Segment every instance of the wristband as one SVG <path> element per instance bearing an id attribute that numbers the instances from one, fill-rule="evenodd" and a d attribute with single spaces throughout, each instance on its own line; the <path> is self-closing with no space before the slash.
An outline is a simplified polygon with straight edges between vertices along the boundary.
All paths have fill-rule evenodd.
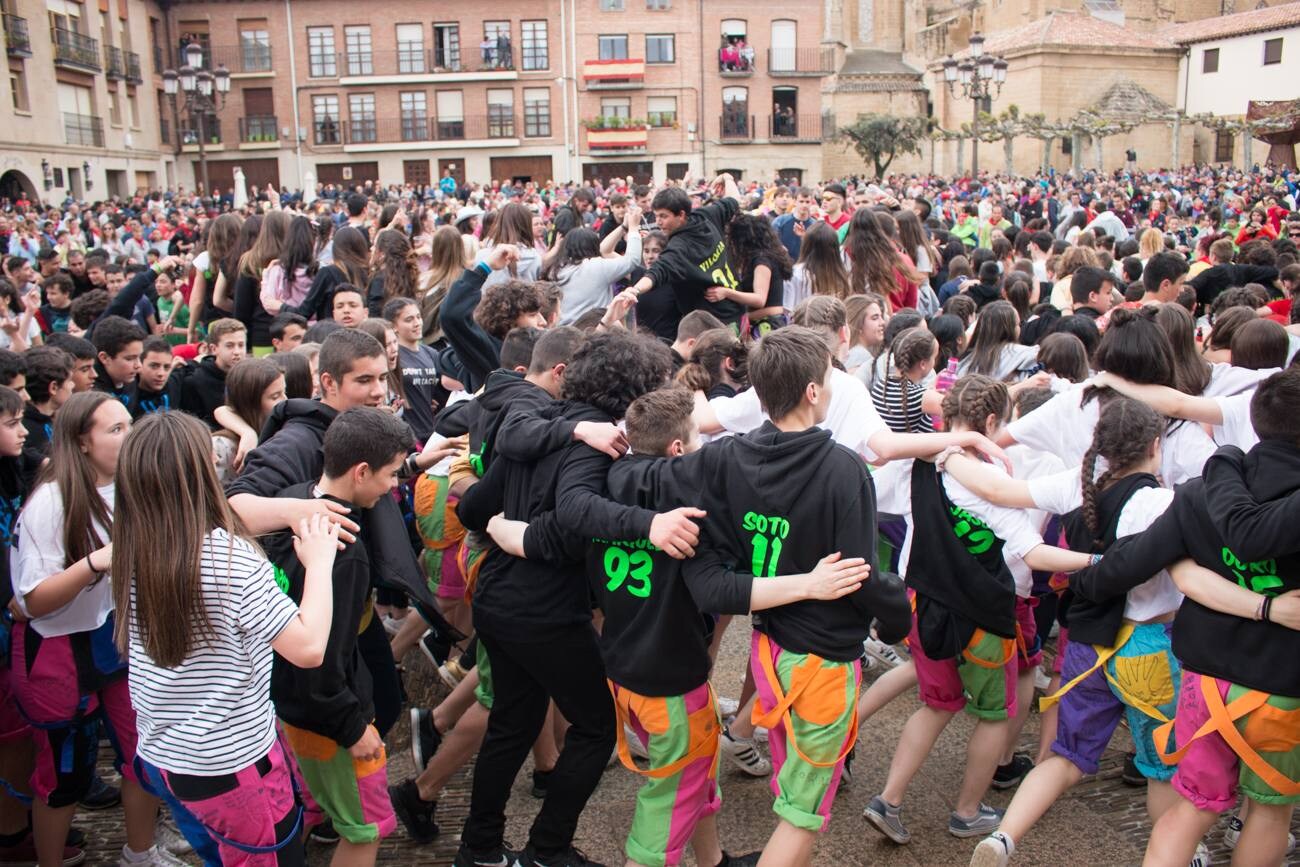
<path id="1" fill-rule="evenodd" d="M 1104 556 L 1100 553 L 1095 553 L 1090 556 L 1089 567 L 1097 566 L 1102 560 Z"/>
<path id="2" fill-rule="evenodd" d="M 481 272 L 485 276 L 490 276 L 492 272 L 492 269 L 485 260 L 475 265 L 475 269 Z"/>
<path id="3" fill-rule="evenodd" d="M 97 583 L 102 580 L 107 571 L 107 570 L 96 570 L 89 554 L 84 558 L 88 569 L 94 579 L 92 583 Z"/>
<path id="4" fill-rule="evenodd" d="M 1271 606 L 1273 599 L 1273 597 L 1266 595 L 1261 605 L 1261 620 L 1265 622 L 1271 622 L 1270 618 Z"/>
<path id="5" fill-rule="evenodd" d="M 1253 619 L 1258 622 L 1263 620 L 1264 608 L 1265 604 L 1268 600 L 1268 596 L 1262 596 L 1259 605 L 1258 605 Z"/>
<path id="6" fill-rule="evenodd" d="M 938 470 L 941 472 L 943 471 L 947 460 L 951 455 L 962 453 L 963 449 L 959 446 L 952 445 L 947 447 L 937 455 L 934 462 Z"/>

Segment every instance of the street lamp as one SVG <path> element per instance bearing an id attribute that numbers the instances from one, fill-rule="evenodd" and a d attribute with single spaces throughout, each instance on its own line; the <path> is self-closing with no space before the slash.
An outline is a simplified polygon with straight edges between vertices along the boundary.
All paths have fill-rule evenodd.
<path id="1" fill-rule="evenodd" d="M 944 83 L 949 93 L 955 95 L 960 91 L 961 98 L 970 99 L 974 104 L 972 132 L 972 177 L 977 176 L 979 168 L 978 155 L 980 102 L 999 94 L 1006 79 L 1008 64 L 1004 58 L 984 53 L 985 39 L 980 33 L 973 33 L 969 40 L 970 56 L 959 61 L 950 54 L 943 63 Z"/>
<path id="2" fill-rule="evenodd" d="M 224 64 L 220 64 L 214 72 L 204 69 L 204 49 L 196 40 L 187 44 L 182 51 L 183 65 L 177 70 L 167 69 L 162 72 L 164 92 L 171 100 L 174 109 L 183 108 L 190 118 L 192 128 L 196 128 L 203 190 L 210 195 L 209 173 L 206 154 L 207 134 L 205 129 L 207 116 L 218 111 L 223 107 L 231 86 L 230 73 Z"/>

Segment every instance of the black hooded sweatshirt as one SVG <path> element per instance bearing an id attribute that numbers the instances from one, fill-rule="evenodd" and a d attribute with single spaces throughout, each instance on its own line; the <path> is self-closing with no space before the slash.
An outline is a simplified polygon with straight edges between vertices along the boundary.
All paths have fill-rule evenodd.
<path id="1" fill-rule="evenodd" d="M 272 670 L 271 695 L 278 716 L 289 724 L 325 736 L 346 748 L 360 740 L 374 715 L 372 679 L 357 648 L 357 640 L 370 591 L 369 559 L 363 544 L 351 543 L 336 555 L 332 571 L 333 613 L 322 665 L 309 669 L 299 668 L 276 654 Z M 293 548 L 293 532 L 286 530 L 262 538 L 268 558 L 273 562 L 278 580 L 287 580 L 289 596 L 298 604 L 302 599 L 306 573 Z M 315 481 L 286 487 L 278 496 L 303 499 L 315 498 Z M 362 515 L 351 503 L 328 497 L 350 508 L 349 517 L 358 522 Z"/>
<path id="2" fill-rule="evenodd" d="M 108 374 L 102 362 L 96 359 L 94 366 L 96 376 L 92 389 L 110 394 L 116 398 L 129 410 L 134 401 L 134 394 L 136 383 L 134 378 L 129 382 L 119 387 Z"/>
<path id="3" fill-rule="evenodd" d="M 288 399 L 274 408 L 261 433 L 259 446 L 248 455 L 240 475 L 227 485 L 228 498 L 243 493 L 264 497 L 276 497 L 289 486 L 318 481 L 323 471 L 323 440 L 325 431 L 339 412 L 319 401 L 310 399 Z M 361 537 L 370 555 L 370 574 L 376 583 L 400 589 L 428 608 L 423 613 L 427 619 L 438 617 L 436 602 L 429 591 L 423 571 L 415 555 L 399 506 L 391 497 L 384 496 L 372 508 L 361 512 Z"/>
<path id="4" fill-rule="evenodd" d="M 879 618 L 879 639 L 892 644 L 907 634 L 911 625 L 910 606 L 900 583 L 887 580 L 876 571 L 876 510 L 874 489 L 860 456 L 832 441 L 829 431 L 818 429 L 783 433 L 769 421 L 747 435 L 722 439 L 701 450 L 703 483 L 708 494 L 701 505 L 709 512 L 696 556 L 682 565 L 689 585 L 726 579 L 727 573 L 746 569 L 757 578 L 811 572 L 822 557 L 837 551 L 845 558 L 862 557 L 872 566 L 872 575 L 858 590 L 835 601 L 806 600 L 754 613 L 753 625 L 783 648 L 796 653 L 812 653 L 833 661 L 851 662 L 859 658 L 873 618 Z"/>
<path id="5" fill-rule="evenodd" d="M 180 381 L 173 373 L 164 384 L 163 389 L 156 392 L 145 389 L 137 378 L 136 386 L 130 410 L 133 420 L 151 413 L 182 408 L 180 399 L 181 385 Z M 215 425 L 218 429 L 221 425 Z"/>
<path id="6" fill-rule="evenodd" d="M 465 270 L 462 275 L 449 289 L 440 311 L 440 320 L 446 337 L 464 373 L 463 385 L 472 392 L 482 386 L 490 373 L 499 367 L 501 341 L 484 331 L 473 319 L 473 313 L 482 298 L 482 287 L 490 272 L 476 266 Z"/>
<path id="7" fill-rule="evenodd" d="M 573 442 L 534 461 L 513 461 L 502 449 L 514 420 L 530 416 L 511 413 L 498 431 L 497 452 L 481 481 L 468 489 L 456 507 L 465 528 L 482 533 L 493 516 L 502 512 L 507 519 L 531 522 L 523 538 L 527 559 L 516 558 L 493 547 L 483 556 L 473 600 L 475 626 L 522 640 L 539 641 L 590 621 L 590 599 L 581 564 L 592 536 L 613 539 L 647 539 L 655 513 L 645 509 L 617 505 L 606 498 L 610 458 L 580 442 Z M 546 409 L 567 422 L 612 422 L 610 416 L 586 404 L 559 402 Z"/>
<path id="8" fill-rule="evenodd" d="M 1177 488 L 1171 507 L 1144 532 L 1115 541 L 1099 564 L 1071 575 L 1070 588 L 1080 596 L 1100 601 L 1128 590 L 1137 576 L 1148 576 L 1189 556 L 1202 566 L 1246 588 L 1273 596 L 1300 588 L 1300 539 L 1294 531 L 1300 518 L 1300 497 L 1291 496 L 1300 488 L 1300 448 L 1278 441 L 1262 441 L 1245 454 L 1235 447 L 1223 447 L 1206 462 L 1203 476 Z M 1180 608 L 1172 632 L 1173 651 L 1187 669 L 1271 694 L 1300 698 L 1300 634 L 1273 623 L 1244 619 L 1210 609 L 1187 597 Z"/>
<path id="9" fill-rule="evenodd" d="M 724 238 L 727 225 L 740 209 L 735 199 L 721 198 L 713 203 L 695 208 L 689 214 L 685 225 L 670 236 L 659 258 L 649 270 L 656 291 L 672 290 L 682 315 L 696 309 L 708 310 L 726 324 L 739 322 L 744 311 L 741 305 L 732 301 L 709 302 L 705 297 L 705 291 L 716 284 L 736 288 L 738 284 L 734 269 L 730 267 Z"/>
<path id="10" fill-rule="evenodd" d="M 452 437 L 468 434 L 468 447 L 471 463 L 477 476 L 482 478 L 495 452 L 495 442 L 498 431 L 507 414 L 541 408 L 554 403 L 551 395 L 539 386 L 525 379 L 523 375 L 503 369 L 497 369 L 488 376 L 482 392 L 473 400 L 457 403 L 440 414 L 434 430 L 443 436 Z M 571 442 L 573 428 L 577 424 L 565 422 Z"/>
<path id="11" fill-rule="evenodd" d="M 226 371 L 217 366 L 215 356 L 204 357 L 197 365 L 184 365 L 173 372 L 168 382 L 168 387 L 177 389 L 179 393 L 179 408 L 201 419 L 215 431 L 221 427 L 215 420 L 214 411 L 225 403 Z"/>

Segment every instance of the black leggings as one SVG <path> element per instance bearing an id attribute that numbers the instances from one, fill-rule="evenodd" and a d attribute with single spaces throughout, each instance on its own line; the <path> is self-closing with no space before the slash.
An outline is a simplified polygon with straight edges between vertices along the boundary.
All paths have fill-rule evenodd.
<path id="1" fill-rule="evenodd" d="M 477 635 L 489 658 L 494 694 L 487 731 L 475 768 L 470 813 L 461 838 L 472 851 L 490 850 L 503 844 L 505 810 L 516 774 L 543 727 L 551 699 L 571 725 L 548 785 L 546 798 L 530 832 L 529 841 L 538 857 L 549 857 L 570 848 L 578 819 L 609 760 L 615 741 L 615 715 L 595 634 L 590 624 L 581 624 L 539 640 L 514 640 L 480 628 Z"/>

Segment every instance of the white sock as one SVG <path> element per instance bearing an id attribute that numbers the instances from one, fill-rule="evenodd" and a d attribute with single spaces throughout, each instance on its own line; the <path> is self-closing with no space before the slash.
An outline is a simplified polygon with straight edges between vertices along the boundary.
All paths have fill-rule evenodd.
<path id="1" fill-rule="evenodd" d="M 1006 850 L 1008 857 L 1014 855 L 1015 849 L 1015 841 L 1008 835 L 1000 831 L 991 833 L 990 838 L 994 838 L 1001 842 Z"/>
<path id="2" fill-rule="evenodd" d="M 140 863 L 148 861 L 154 851 L 155 847 L 151 847 L 143 852 L 136 852 L 130 848 L 128 844 L 124 844 L 122 851 L 122 856 L 125 861 L 132 863 Z"/>

